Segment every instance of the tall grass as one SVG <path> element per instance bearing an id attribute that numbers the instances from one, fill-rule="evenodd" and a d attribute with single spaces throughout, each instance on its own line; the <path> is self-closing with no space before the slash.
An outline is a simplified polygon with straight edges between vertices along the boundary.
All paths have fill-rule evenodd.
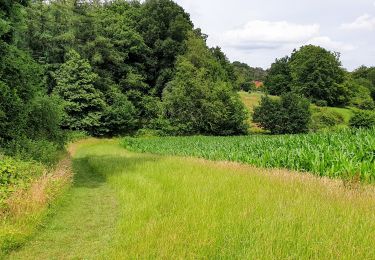
<path id="1" fill-rule="evenodd" d="M 55 216 L 38 235 L 23 248 L 11 255 L 10 259 L 375 259 L 375 199 L 373 191 L 351 190 L 345 189 L 336 181 L 321 181 L 315 177 L 294 175 L 285 170 L 260 169 L 245 165 L 212 162 L 196 159 L 130 153 L 114 142 L 100 141 L 91 144 L 89 140 L 78 147 L 74 160 L 75 178 L 74 185 Z"/>
<path id="2" fill-rule="evenodd" d="M 354 131 L 348 130 L 332 133 L 321 133 L 305 135 L 265 136 L 219 137 L 181 137 L 149 138 L 145 139 L 125 138 L 123 142 L 124 147 L 132 151 L 185 156 L 193 156 L 213 160 L 225 160 L 241 162 L 267 168 L 283 168 L 312 173 L 322 176 L 349 179 L 357 178 L 365 182 L 375 182 L 375 129 Z"/>

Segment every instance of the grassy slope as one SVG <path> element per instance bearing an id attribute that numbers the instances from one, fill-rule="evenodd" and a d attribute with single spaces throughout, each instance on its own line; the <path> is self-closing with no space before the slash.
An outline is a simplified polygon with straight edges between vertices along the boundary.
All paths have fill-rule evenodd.
<path id="1" fill-rule="evenodd" d="M 375 259 L 375 199 L 373 190 L 368 193 L 344 190 L 337 182 L 319 180 L 312 177 L 292 174 L 286 171 L 264 170 L 238 164 L 210 162 L 204 160 L 129 153 L 113 142 L 103 141 L 80 146 L 75 157 L 76 182 L 56 216 L 37 237 L 19 252 L 12 255 L 12 259 L 106 258 L 110 259 L 141 258 L 246 258 L 269 259 L 282 258 Z"/>
<path id="2" fill-rule="evenodd" d="M 249 93 L 247 92 L 239 92 L 240 96 L 246 107 L 250 113 L 250 115 L 253 111 L 255 106 L 258 106 L 261 100 L 261 98 L 264 94 L 260 92 Z M 348 108 L 328 107 L 326 108 L 329 110 L 334 111 L 342 115 L 345 121 L 346 126 L 349 122 L 349 121 L 353 114 L 352 110 Z M 250 130 L 253 132 L 261 132 L 261 129 L 259 128 L 250 121 Z M 312 105 L 312 107 L 317 107 L 314 105 Z M 270 96 L 275 98 L 277 98 L 274 96 Z"/>

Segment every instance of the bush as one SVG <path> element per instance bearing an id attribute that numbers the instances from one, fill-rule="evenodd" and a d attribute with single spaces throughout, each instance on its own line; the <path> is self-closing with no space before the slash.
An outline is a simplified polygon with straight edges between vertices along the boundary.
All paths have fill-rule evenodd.
<path id="1" fill-rule="evenodd" d="M 293 93 L 287 93 L 282 96 L 280 100 L 273 100 L 267 96 L 262 98 L 261 105 L 255 108 L 253 116 L 253 121 L 258 124 L 263 128 L 270 131 L 273 134 L 291 134 L 304 133 L 308 132 L 308 127 L 311 115 L 310 108 L 310 102 L 305 98 Z"/>
<path id="2" fill-rule="evenodd" d="M 53 165 L 57 162 L 60 157 L 61 153 L 61 148 L 58 144 L 45 140 L 33 140 L 25 138 L 19 138 L 11 141 L 5 144 L 3 151 L 5 154 L 16 157 L 18 159 L 29 161 L 35 161 L 40 162 L 47 165 Z"/>
<path id="3" fill-rule="evenodd" d="M 339 113 L 335 111 L 330 110 L 326 108 L 317 108 L 313 113 L 310 128 L 312 131 L 316 131 L 324 129 L 331 129 L 345 122 L 344 117 Z"/>
<path id="4" fill-rule="evenodd" d="M 9 195 L 16 190 L 20 188 L 25 188 L 30 182 L 34 178 L 41 175 L 44 169 L 42 165 L 29 162 L 25 162 L 8 157 L 0 155 L 0 208 L 4 206 L 4 202 Z"/>
<path id="5" fill-rule="evenodd" d="M 62 147 L 65 141 L 64 134 L 60 127 L 60 124 L 62 120 L 63 108 L 59 99 L 55 96 L 51 97 L 47 96 L 37 96 L 32 102 L 30 106 L 29 114 L 27 122 L 27 135 L 29 139 L 36 140 L 42 140 L 42 139 L 57 143 Z"/>
<path id="6" fill-rule="evenodd" d="M 67 131 L 66 134 L 67 138 L 66 136 L 67 143 L 71 143 L 77 141 L 88 138 L 89 136 L 87 132 L 83 131 Z"/>
<path id="7" fill-rule="evenodd" d="M 356 111 L 350 121 L 350 126 L 354 128 L 370 128 L 375 127 L 375 113 L 371 111 Z"/>
<path id="8" fill-rule="evenodd" d="M 102 126 L 103 130 L 103 134 L 113 136 L 123 135 L 128 134 L 134 132 L 138 125 L 138 122 L 136 118 L 137 114 L 136 109 L 126 96 L 116 89 L 112 89 L 108 95 L 108 104 L 104 110 L 102 120 L 103 118 Z"/>
<path id="9" fill-rule="evenodd" d="M 246 92 L 251 92 L 256 90 L 256 86 L 254 82 L 246 82 L 241 85 L 241 90 L 245 91 Z"/>
<path id="10" fill-rule="evenodd" d="M 321 107 L 327 107 L 328 105 L 327 101 L 323 100 L 318 100 L 314 103 L 318 106 Z"/>

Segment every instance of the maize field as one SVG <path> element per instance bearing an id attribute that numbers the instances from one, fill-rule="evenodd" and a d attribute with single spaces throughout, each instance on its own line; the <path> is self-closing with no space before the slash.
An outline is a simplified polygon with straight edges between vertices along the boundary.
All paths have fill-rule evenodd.
<path id="1" fill-rule="evenodd" d="M 180 137 L 125 138 L 122 143 L 125 148 L 131 151 L 165 155 L 188 156 L 198 157 L 210 160 L 224 160 L 244 163 L 266 168 L 283 168 L 303 172 L 309 172 L 321 176 L 350 180 L 357 179 L 367 183 L 375 183 L 375 129 L 370 130 L 344 130 L 339 132 L 298 135 L 273 136 L 261 135 L 230 137 L 208 137 L 202 136 Z"/>

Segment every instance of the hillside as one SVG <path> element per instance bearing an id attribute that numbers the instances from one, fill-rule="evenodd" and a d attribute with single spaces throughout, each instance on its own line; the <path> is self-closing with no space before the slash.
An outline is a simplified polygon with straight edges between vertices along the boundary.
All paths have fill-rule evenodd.
<path id="1" fill-rule="evenodd" d="M 250 116 L 248 123 L 250 126 L 250 131 L 253 133 L 260 133 L 265 132 L 255 124 L 252 122 L 251 115 L 253 113 L 255 106 L 259 106 L 261 99 L 265 94 L 262 92 L 250 92 L 252 93 L 242 91 L 238 93 L 240 94 L 241 99 L 248 111 Z M 320 107 L 316 105 L 312 104 L 311 106 L 311 110 L 316 113 L 316 109 L 323 109 L 329 112 L 331 112 L 339 114 L 344 120 L 344 121 L 341 126 L 348 126 L 350 120 L 353 115 L 353 108 L 325 107 Z M 271 99 L 276 99 L 279 97 L 270 95 Z"/>

